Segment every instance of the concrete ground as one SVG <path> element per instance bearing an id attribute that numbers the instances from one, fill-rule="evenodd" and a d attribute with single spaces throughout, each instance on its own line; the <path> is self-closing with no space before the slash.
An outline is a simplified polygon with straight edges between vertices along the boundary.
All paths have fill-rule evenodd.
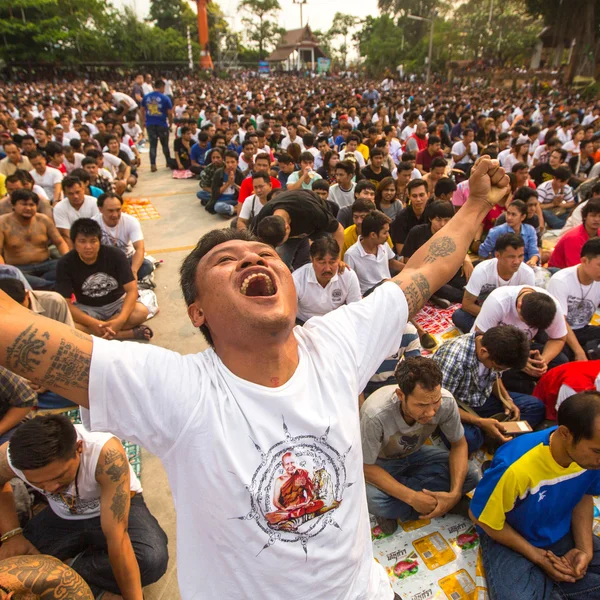
<path id="1" fill-rule="evenodd" d="M 164 158 L 159 155 L 157 173 L 150 173 L 147 152 L 143 157 L 139 183 L 127 197 L 136 198 L 148 198 L 160 214 L 160 219 L 141 221 L 147 252 L 162 263 L 155 273 L 156 293 L 160 310 L 159 314 L 147 323 L 155 332 L 151 343 L 182 353 L 195 353 L 207 347 L 201 334 L 189 322 L 178 281 L 180 264 L 204 233 L 217 227 L 228 226 L 229 222 L 220 217 L 211 215 L 204 210 L 195 194 L 199 188 L 197 179 L 177 180 L 171 178 L 171 171 L 164 166 Z M 166 474 L 159 459 L 144 450 L 142 454 L 142 483 L 147 504 L 169 537 L 170 566 L 160 581 L 145 589 L 145 600 L 180 600 L 176 569 L 176 531 L 174 506 Z"/>

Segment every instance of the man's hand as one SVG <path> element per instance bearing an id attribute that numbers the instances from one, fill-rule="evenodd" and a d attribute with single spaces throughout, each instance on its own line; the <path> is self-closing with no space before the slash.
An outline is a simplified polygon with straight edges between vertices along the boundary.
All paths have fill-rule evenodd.
<path id="1" fill-rule="evenodd" d="M 21 534 L 13 537 L 1 545 L 0 550 L 0 560 L 20 555 L 33 555 L 40 554 L 36 547 Z"/>
<path id="2" fill-rule="evenodd" d="M 338 266 L 338 272 L 339 274 L 343 274 L 346 269 L 351 270 L 350 268 L 344 261 L 340 260 Z"/>
<path id="3" fill-rule="evenodd" d="M 547 365 L 541 356 L 539 350 L 534 350 L 530 352 L 530 356 L 526 366 L 523 370 L 525 373 L 533 377 L 538 378 L 542 376 L 548 369 Z"/>
<path id="4" fill-rule="evenodd" d="M 124 321 L 118 317 L 102 323 L 102 329 L 104 333 L 102 337 L 109 340 L 114 339 L 118 332 L 122 329 L 124 325 Z"/>
<path id="5" fill-rule="evenodd" d="M 93 323 L 85 323 L 86 327 L 90 330 L 93 335 L 97 337 L 104 337 L 107 331 L 104 329 L 105 323 L 99 320 L 94 320 Z"/>
<path id="6" fill-rule="evenodd" d="M 504 205 L 510 193 L 510 181 L 503 168 L 499 166 L 499 161 L 490 159 L 486 154 L 477 160 L 472 168 L 469 180 L 470 197 L 488 202 L 492 206 L 497 204 Z"/>
<path id="7" fill-rule="evenodd" d="M 454 494 L 447 492 L 434 492 L 424 489 L 422 493 L 429 496 L 437 501 L 437 505 L 435 509 L 428 514 L 421 515 L 420 519 L 431 519 L 441 517 L 454 507 L 460 499 L 460 494 Z"/>
<path id="8" fill-rule="evenodd" d="M 566 564 L 561 558 L 557 557 L 551 552 L 541 549 L 536 549 L 536 556 L 533 560 L 534 564 L 543 570 L 553 581 L 560 582 L 567 582 L 574 583 L 576 580 L 574 573 L 571 566 Z"/>
<path id="9" fill-rule="evenodd" d="M 415 510 L 419 515 L 423 515 L 432 513 L 436 509 L 438 500 L 436 498 L 423 492 L 415 492 L 413 499 L 409 503 Z"/>
<path id="10" fill-rule="evenodd" d="M 562 557 L 562 560 L 567 562 L 571 567 L 576 579 L 580 579 L 584 577 L 587 571 L 588 566 L 592 559 L 592 556 L 577 548 L 573 548 Z"/>
<path id="11" fill-rule="evenodd" d="M 561 205 L 564 199 L 564 195 L 562 194 L 560 194 L 553 197 L 552 204 L 554 207 L 557 207 Z"/>
<path id="12" fill-rule="evenodd" d="M 495 419 L 487 418 L 479 421 L 478 425 L 484 432 L 487 436 L 502 443 L 508 442 L 511 438 L 506 436 L 506 431 L 502 425 L 503 424 Z"/>
<path id="13" fill-rule="evenodd" d="M 518 421 L 520 417 L 520 409 L 516 405 L 512 399 L 509 397 L 505 399 L 505 415 L 507 415 L 508 419 L 512 421 Z"/>

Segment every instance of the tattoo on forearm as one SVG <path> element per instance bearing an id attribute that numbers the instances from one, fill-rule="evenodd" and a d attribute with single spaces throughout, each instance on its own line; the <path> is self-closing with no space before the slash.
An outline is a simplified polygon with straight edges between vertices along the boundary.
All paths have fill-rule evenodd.
<path id="1" fill-rule="evenodd" d="M 41 364 L 42 357 L 47 351 L 46 344 L 50 337 L 49 332 L 38 333 L 39 330 L 32 325 L 23 331 L 7 349 L 7 367 L 13 371 L 31 373 Z"/>
<path id="2" fill-rule="evenodd" d="M 122 476 L 128 471 L 129 467 L 128 462 L 121 452 L 112 449 L 107 451 L 104 462 L 107 474 L 113 482 L 117 482 L 121 480 Z"/>
<path id="3" fill-rule="evenodd" d="M 124 484 L 120 483 L 117 487 L 114 494 L 112 503 L 110 507 L 112 513 L 117 522 L 121 522 L 126 520 L 126 512 L 128 492 L 124 488 Z"/>
<path id="4" fill-rule="evenodd" d="M 73 387 L 87 390 L 91 355 L 82 351 L 74 344 L 63 339 L 61 341 L 58 349 L 52 358 L 51 364 L 42 381 L 47 387 L 54 387 L 65 389 L 69 387 Z"/>
<path id="5" fill-rule="evenodd" d="M 428 281 L 421 273 L 417 272 L 411 276 L 411 282 L 405 287 L 403 289 L 408 305 L 410 315 L 416 314 L 431 295 L 430 287 Z"/>
<path id="6" fill-rule="evenodd" d="M 453 239 L 447 235 L 431 242 L 426 255 L 423 261 L 424 264 L 436 262 L 439 258 L 443 258 L 453 254 L 456 250 L 456 245 Z"/>
<path id="7" fill-rule="evenodd" d="M 22 597 L 18 594 L 25 591 L 31 593 L 43 600 L 93 600 L 93 594 L 83 579 L 73 570 L 55 558 L 42 555 L 30 555 L 26 556 L 16 556 L 0 562 L 0 586 L 11 591 L 17 592 L 17 597 Z"/>

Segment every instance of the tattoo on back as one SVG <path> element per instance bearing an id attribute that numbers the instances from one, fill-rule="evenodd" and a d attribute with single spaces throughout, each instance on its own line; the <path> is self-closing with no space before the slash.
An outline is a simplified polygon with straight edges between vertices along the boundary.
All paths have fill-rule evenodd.
<path id="1" fill-rule="evenodd" d="M 60 343 L 59 347 L 52 359 L 51 364 L 44 377 L 43 382 L 45 386 L 66 389 L 69 387 L 73 387 L 87 390 L 91 355 L 82 351 L 74 344 L 67 341 L 63 338 Z"/>
<path id="2" fill-rule="evenodd" d="M 120 523 L 126 519 L 126 512 L 128 493 L 124 488 L 124 484 L 120 483 L 116 488 L 110 508 L 116 521 Z"/>
<path id="3" fill-rule="evenodd" d="M 411 276 L 411 282 L 403 289 L 407 302 L 410 316 L 416 314 L 431 295 L 430 287 L 428 281 L 421 273 L 417 272 Z"/>
<path id="4" fill-rule="evenodd" d="M 47 353 L 46 344 L 50 337 L 49 332 L 38 333 L 39 330 L 32 325 L 23 331 L 7 349 L 7 367 L 12 370 L 20 372 L 32 373 L 41 363 L 43 355 Z"/>
<path id="5" fill-rule="evenodd" d="M 0 561 L 0 585 L 8 590 L 17 592 L 17 597 L 21 597 L 19 593 L 25 591 L 33 593 L 42 600 L 93 600 L 93 594 L 83 579 L 73 570 L 53 557 L 41 555 L 30 555 L 26 556 L 17 556 Z"/>
<path id="6" fill-rule="evenodd" d="M 453 239 L 447 235 L 433 241 L 430 245 L 423 261 L 423 263 L 431 263 L 435 262 L 440 258 L 447 257 L 456 251 L 456 245 Z"/>

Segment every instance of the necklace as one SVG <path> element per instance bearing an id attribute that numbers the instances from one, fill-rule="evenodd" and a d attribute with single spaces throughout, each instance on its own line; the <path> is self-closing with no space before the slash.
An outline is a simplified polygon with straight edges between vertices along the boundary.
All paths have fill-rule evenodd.
<path id="1" fill-rule="evenodd" d="M 579 274 L 577 271 L 576 276 L 577 274 L 577 280 L 580 288 L 581 296 L 582 296 L 579 301 L 577 307 L 578 309 L 582 309 L 585 303 L 585 301 L 592 288 L 592 284 L 589 284 L 587 292 L 584 295 L 583 290 L 583 286 L 579 278 Z"/>
<path id="2" fill-rule="evenodd" d="M 75 496 L 70 495 L 70 501 L 66 499 L 61 491 L 59 494 L 63 502 L 68 508 L 70 514 L 77 514 L 77 509 L 76 504 L 79 497 L 78 485 L 78 481 L 77 481 L 80 468 L 80 464 L 77 469 L 75 480 Z"/>

